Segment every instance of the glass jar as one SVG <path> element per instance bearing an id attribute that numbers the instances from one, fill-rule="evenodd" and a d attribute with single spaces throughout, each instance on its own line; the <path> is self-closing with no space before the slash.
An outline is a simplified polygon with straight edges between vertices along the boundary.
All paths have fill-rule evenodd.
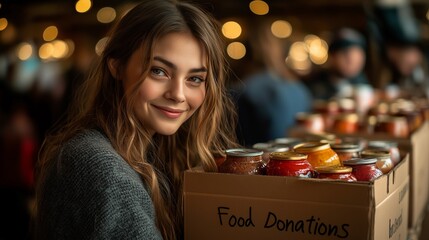
<path id="1" fill-rule="evenodd" d="M 331 148 L 337 153 L 340 160 L 343 163 L 348 160 L 352 158 L 355 158 L 360 156 L 360 152 L 361 150 L 359 146 L 360 145 L 349 143 L 339 143 L 337 144 L 331 144 Z"/>
<path id="2" fill-rule="evenodd" d="M 225 152 L 214 152 L 213 150 L 212 155 L 213 157 L 218 168 L 219 168 L 222 163 L 226 160 L 226 156 Z"/>
<path id="3" fill-rule="evenodd" d="M 351 167 L 343 166 L 332 166 L 328 167 L 320 167 L 316 168 L 316 172 L 318 173 L 318 178 L 321 179 L 325 179 L 340 180 L 349 182 L 353 182 L 357 181 L 356 177 L 353 175 Z"/>
<path id="4" fill-rule="evenodd" d="M 341 162 L 337 154 L 331 148 L 329 143 L 313 142 L 306 142 L 294 146 L 294 151 L 298 153 L 306 154 L 308 155 L 307 159 L 314 168 L 324 166 L 340 166 Z"/>
<path id="5" fill-rule="evenodd" d="M 268 163 L 270 160 L 269 154 L 273 152 L 285 152 L 289 150 L 289 147 L 282 145 L 276 145 L 269 143 L 257 143 L 253 145 L 252 148 L 258 150 L 263 151 L 263 156 L 262 156 L 265 163 Z"/>
<path id="6" fill-rule="evenodd" d="M 345 134 L 349 134 L 356 133 L 359 129 L 359 119 L 357 114 L 353 113 L 342 113 L 344 114 L 337 115 L 335 118 L 333 126 L 333 131 L 337 133 Z"/>
<path id="7" fill-rule="evenodd" d="M 224 162 L 220 166 L 218 169 L 220 173 L 248 174 L 246 175 L 265 175 L 265 170 L 266 164 L 263 160 L 262 156 L 263 152 L 258 150 L 252 149 L 248 149 L 242 148 L 244 149 L 230 149 L 226 150 L 226 158 Z"/>
<path id="8" fill-rule="evenodd" d="M 270 160 L 267 165 L 266 170 L 266 175 L 287 176 L 291 176 L 298 177 L 309 178 L 313 177 L 313 168 L 307 160 L 307 155 L 289 151 L 286 152 L 273 152 L 269 154 Z"/>
<path id="9" fill-rule="evenodd" d="M 377 168 L 381 170 L 384 174 L 388 173 L 394 166 L 393 162 L 388 151 L 379 150 L 371 149 L 366 149 L 361 152 L 361 157 L 364 158 L 376 158 L 377 160 L 376 164 Z"/>
<path id="10" fill-rule="evenodd" d="M 397 142 L 389 141 L 385 141 L 379 140 L 381 141 L 369 141 L 368 144 L 367 149 L 378 150 L 384 151 L 388 151 L 393 162 L 394 166 L 398 164 L 400 162 L 401 158 L 400 150 L 399 150 Z"/>
<path id="11" fill-rule="evenodd" d="M 407 137 L 409 133 L 409 128 L 407 120 L 405 117 L 383 116 L 379 116 L 374 127 L 374 132 L 380 132 L 389 134 L 396 137 Z"/>
<path id="12" fill-rule="evenodd" d="M 372 181 L 384 174 L 381 170 L 376 167 L 377 159 L 375 158 L 353 158 L 349 160 L 344 162 L 344 165 L 347 166 L 352 167 L 352 172 L 358 181 Z"/>
<path id="13" fill-rule="evenodd" d="M 300 112 L 295 117 L 297 125 L 303 127 L 306 131 L 311 132 L 322 132 L 325 130 L 324 119 L 322 115 L 321 114 L 313 113 Z"/>

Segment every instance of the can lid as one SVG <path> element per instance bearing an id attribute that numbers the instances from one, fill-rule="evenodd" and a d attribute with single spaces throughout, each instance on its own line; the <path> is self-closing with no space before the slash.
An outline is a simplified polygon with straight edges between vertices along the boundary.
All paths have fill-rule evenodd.
<path id="1" fill-rule="evenodd" d="M 307 159 L 307 155 L 305 154 L 289 151 L 285 151 L 287 152 L 273 152 L 269 154 L 270 159 L 275 160 L 303 160 Z"/>
<path id="2" fill-rule="evenodd" d="M 366 149 L 361 152 L 361 156 L 364 157 L 374 157 L 378 159 L 390 158 L 390 152 L 388 151 L 376 149 Z"/>
<path id="3" fill-rule="evenodd" d="M 364 158 L 352 158 L 348 160 L 343 161 L 343 164 L 349 166 L 360 165 L 364 165 L 375 164 L 377 162 L 377 158 L 373 157 L 368 157 Z"/>
<path id="4" fill-rule="evenodd" d="M 259 150 L 253 149 L 239 148 L 235 148 L 237 149 L 228 149 L 225 151 L 227 155 L 227 156 L 242 157 L 247 157 L 262 156 L 263 152 Z"/>
<path id="5" fill-rule="evenodd" d="M 351 173 L 352 171 L 352 167 L 342 166 L 328 166 L 326 167 L 316 167 L 316 169 L 315 170 L 320 173 Z"/>
<path id="6" fill-rule="evenodd" d="M 273 144 L 269 143 L 259 142 L 261 143 L 257 143 L 253 144 L 252 148 L 254 149 L 261 150 L 265 150 L 273 146 L 271 145 Z"/>
<path id="7" fill-rule="evenodd" d="M 330 148 L 330 144 L 329 143 L 315 142 L 303 142 L 305 143 L 298 144 L 293 147 L 294 151 L 298 152 L 299 153 L 307 153 L 316 151 L 325 150 Z"/>

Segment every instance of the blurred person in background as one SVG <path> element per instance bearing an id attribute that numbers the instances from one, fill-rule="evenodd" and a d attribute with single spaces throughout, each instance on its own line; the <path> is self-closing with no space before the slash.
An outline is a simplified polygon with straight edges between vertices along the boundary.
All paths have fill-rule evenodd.
<path id="1" fill-rule="evenodd" d="M 388 98 L 401 97 L 429 97 L 429 69 L 428 60 L 425 54 L 426 50 L 422 39 L 420 27 L 409 2 L 405 0 L 392 2 L 378 0 L 374 3 L 373 10 L 369 16 L 369 25 L 374 38 L 378 44 L 378 51 L 377 53 L 380 57 L 377 75 L 376 87 L 385 91 L 384 97 Z M 397 91 L 397 93 L 389 93 L 389 89 Z"/>
<path id="2" fill-rule="evenodd" d="M 226 95 L 225 80 L 226 67 L 223 44 L 218 26 L 213 18 L 195 6 L 185 2 L 148 0 L 140 3 L 126 14 L 114 27 L 97 65 L 79 89 L 66 122 L 48 136 L 42 147 L 38 164 L 36 195 L 37 204 L 35 228 L 36 239 L 183 239 L 182 191 L 183 171 L 198 165 L 209 173 L 218 170 L 211 151 L 219 152 L 236 146 L 232 103 Z"/>
<path id="3" fill-rule="evenodd" d="M 295 123 L 295 117 L 298 112 L 306 112 L 311 109 L 312 99 L 310 93 L 297 76 L 285 63 L 287 49 L 286 45 L 283 41 L 272 34 L 270 21 L 267 19 L 252 27 L 253 31 L 249 34 L 252 53 L 255 58 L 254 60 L 259 64 L 259 68 L 243 80 L 243 84 L 234 89 L 238 114 L 238 118 L 237 137 L 242 145 L 249 146 L 259 142 L 264 142 L 287 136 L 289 130 Z"/>
<path id="4" fill-rule="evenodd" d="M 349 97 L 353 97 L 354 93 L 354 88 L 358 85 L 364 85 L 368 86 L 369 84 L 365 71 L 366 57 L 366 40 L 363 34 L 352 28 L 345 27 L 335 31 L 329 45 L 329 56 L 325 68 L 319 71 L 316 71 L 306 77 L 305 83 L 310 90 L 314 99 L 323 100 L 329 100 L 333 98 Z"/>

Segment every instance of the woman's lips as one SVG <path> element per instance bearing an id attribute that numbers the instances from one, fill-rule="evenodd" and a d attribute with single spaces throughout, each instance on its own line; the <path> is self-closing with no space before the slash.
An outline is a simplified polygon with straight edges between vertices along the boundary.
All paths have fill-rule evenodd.
<path id="1" fill-rule="evenodd" d="M 166 107 L 159 106 L 153 105 L 153 106 L 167 117 L 173 119 L 179 118 L 185 110 L 177 109 Z"/>

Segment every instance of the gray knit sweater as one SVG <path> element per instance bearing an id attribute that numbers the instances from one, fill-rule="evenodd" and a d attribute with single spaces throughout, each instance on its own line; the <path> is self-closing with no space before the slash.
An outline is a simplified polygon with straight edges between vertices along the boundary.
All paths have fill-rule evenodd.
<path id="1" fill-rule="evenodd" d="M 113 148 L 108 139 L 97 130 L 89 130 L 71 139 L 65 144 L 54 166 L 49 170 L 45 185 L 42 191 L 42 200 L 39 212 L 41 219 L 37 228 L 38 238 L 45 239 L 158 239 L 162 238 L 155 224 L 155 214 L 153 204 L 144 184 L 137 173 L 123 159 Z"/>

